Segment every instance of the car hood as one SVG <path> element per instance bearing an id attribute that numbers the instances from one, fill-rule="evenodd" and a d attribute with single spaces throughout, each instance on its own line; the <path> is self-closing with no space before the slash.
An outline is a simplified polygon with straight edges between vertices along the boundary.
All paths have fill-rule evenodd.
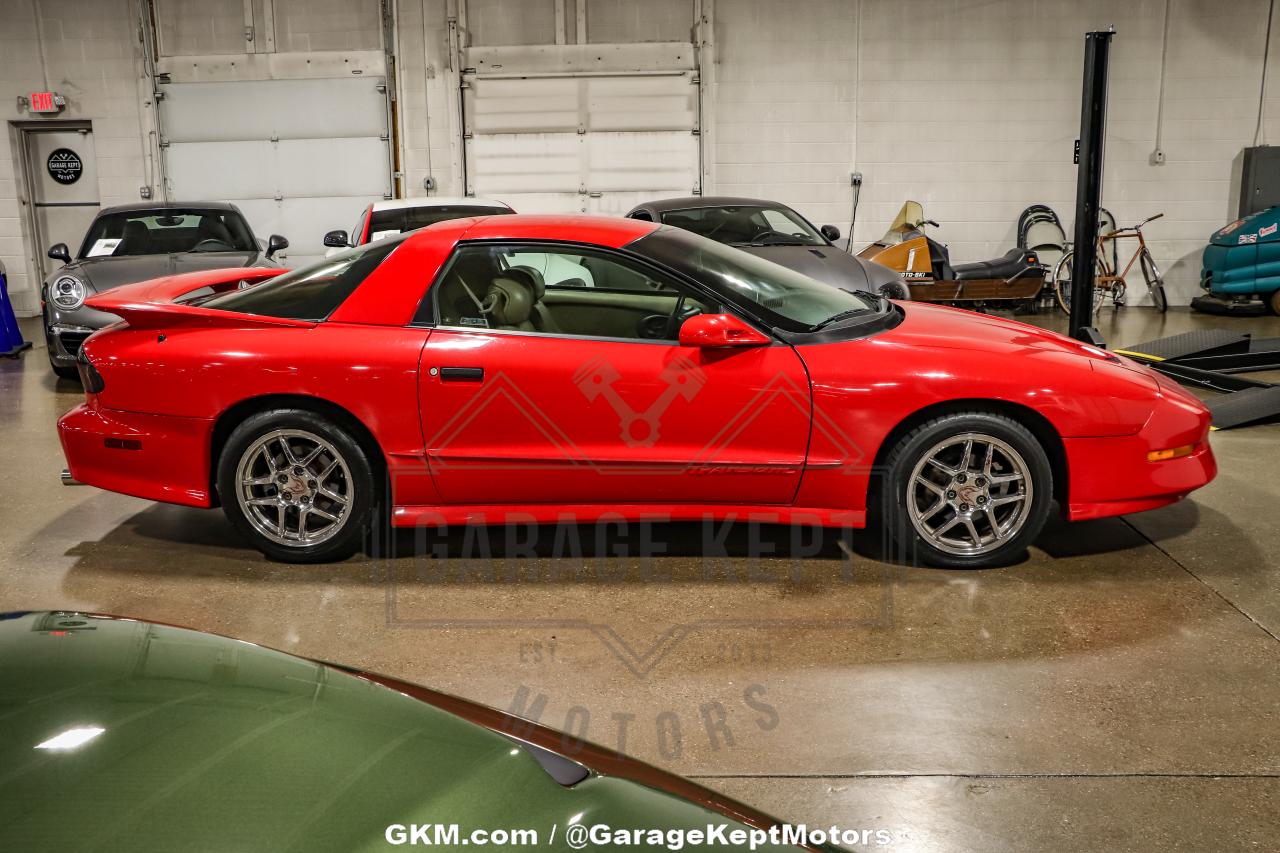
<path id="1" fill-rule="evenodd" d="M 536 828 L 542 849 L 552 824 L 559 824 L 558 850 L 570 819 L 621 827 L 695 828 L 717 823 L 744 826 L 724 815 L 757 813 L 654 768 L 614 756 L 610 769 L 558 780 L 533 742 L 565 737 L 506 714 L 432 691 L 208 634 L 147 622 L 64 612 L 0 614 L 0 768 L 0 822 L 13 849 L 86 849 L 86 838 L 103 850 L 168 851 L 175 847 L 245 851 L 386 850 L 389 825 L 456 823 L 463 829 Z M 102 731 L 75 749 L 52 750 L 39 745 L 70 731 Z M 681 784 L 721 805 L 715 812 L 670 787 Z M 600 747 L 587 747 L 583 757 L 606 755 Z"/>
<path id="2" fill-rule="evenodd" d="M 860 260 L 832 246 L 738 246 L 742 250 L 836 287 L 860 290 L 867 290 L 870 282 L 867 274 Z"/>
<path id="3" fill-rule="evenodd" d="M 78 260 L 58 271 L 55 276 L 64 272 L 72 272 L 81 275 L 95 291 L 100 293 L 123 285 L 174 274 L 212 269 L 261 265 L 259 252 L 198 252 L 188 253 L 92 258 Z"/>
<path id="4" fill-rule="evenodd" d="M 950 307 L 914 302 L 903 306 L 904 320 L 884 336 L 907 346 L 938 349 L 958 349 L 983 352 L 1004 356 L 1013 356 L 1033 350 L 1038 351 L 1046 350 L 1077 355 L 1094 360 L 1115 361 L 1115 357 L 1105 351 L 1055 332 L 1009 319 Z"/>

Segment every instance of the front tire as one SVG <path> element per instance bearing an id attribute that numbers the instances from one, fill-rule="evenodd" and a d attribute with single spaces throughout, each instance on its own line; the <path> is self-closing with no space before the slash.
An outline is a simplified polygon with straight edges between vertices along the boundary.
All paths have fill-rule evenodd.
<path id="1" fill-rule="evenodd" d="M 975 411 L 939 416 L 915 428 L 898 441 L 889 454 L 882 482 L 880 513 L 887 532 L 901 558 L 941 567 L 972 568 L 1000 565 L 1020 557 L 1041 532 L 1051 508 L 1054 476 L 1045 450 L 1027 428 L 1007 416 Z"/>
<path id="2" fill-rule="evenodd" d="M 1142 271 L 1152 297 L 1153 304 L 1161 314 L 1166 313 L 1168 306 L 1167 295 L 1164 288 L 1163 278 L 1150 253 L 1144 249 L 1140 257 Z"/>
<path id="3" fill-rule="evenodd" d="M 1073 252 L 1067 252 L 1055 267 L 1053 274 L 1053 287 L 1056 300 L 1061 308 L 1069 317 L 1072 312 L 1071 299 L 1073 260 Z M 1095 267 L 1095 285 L 1093 293 L 1093 314 L 1097 316 L 1107 292 L 1096 284 L 1100 276 L 1105 275 L 1105 270 L 1099 261 Z"/>
<path id="4" fill-rule="evenodd" d="M 252 415 L 234 429 L 219 458 L 217 486 L 225 514 L 235 528 L 266 556 L 286 563 L 311 563 L 341 561 L 359 552 L 371 522 L 376 501 L 376 483 L 369 454 L 346 428 L 323 416 L 304 409 L 280 409 Z"/>

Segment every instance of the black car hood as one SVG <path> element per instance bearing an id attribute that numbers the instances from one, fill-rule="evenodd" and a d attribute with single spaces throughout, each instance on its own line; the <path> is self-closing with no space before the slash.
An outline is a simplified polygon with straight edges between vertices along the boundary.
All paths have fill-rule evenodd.
<path id="1" fill-rule="evenodd" d="M 62 269 L 83 276 L 95 291 L 100 293 L 123 285 L 160 277 L 189 272 L 222 268 L 259 266 L 259 252 L 207 252 L 110 257 L 80 259 Z"/>
<path id="2" fill-rule="evenodd" d="M 836 287 L 860 290 L 868 289 L 870 282 L 862 263 L 856 258 L 832 246 L 799 246 L 779 245 L 775 246 L 739 246 L 742 250 Z"/>

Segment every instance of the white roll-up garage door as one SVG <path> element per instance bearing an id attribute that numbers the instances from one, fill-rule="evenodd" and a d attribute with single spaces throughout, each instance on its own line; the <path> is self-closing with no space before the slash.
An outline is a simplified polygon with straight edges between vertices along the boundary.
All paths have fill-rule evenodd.
<path id="1" fill-rule="evenodd" d="M 392 194 L 385 87 L 381 78 L 350 78 L 177 83 L 162 84 L 161 117 L 168 195 L 174 201 L 226 200 L 240 206 L 260 240 L 275 232 L 289 239 L 288 261 L 293 267 L 323 257 L 322 237 L 325 231 L 348 227 L 365 205 Z"/>
<path id="2" fill-rule="evenodd" d="M 463 114 L 468 194 L 505 200 L 519 212 L 561 212 L 580 211 L 618 215 L 644 200 L 697 193 L 700 186 L 699 110 L 698 81 L 691 46 L 644 45 L 640 48 L 659 57 L 656 68 L 548 73 L 539 68 L 519 68 L 534 49 L 543 66 L 550 48 L 470 49 L 468 71 L 463 76 Z M 618 51 L 599 51 L 605 58 Z M 662 63 L 664 49 L 671 56 Z"/>

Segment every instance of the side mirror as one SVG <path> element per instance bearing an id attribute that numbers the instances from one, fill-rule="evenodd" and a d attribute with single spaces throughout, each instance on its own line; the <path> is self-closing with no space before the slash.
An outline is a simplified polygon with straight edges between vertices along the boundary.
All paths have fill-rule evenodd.
<path id="1" fill-rule="evenodd" d="M 272 258 L 276 253 L 289 247 L 289 241 L 281 235 L 274 234 L 269 237 L 267 248 L 265 255 L 268 258 Z"/>
<path id="2" fill-rule="evenodd" d="M 822 226 L 819 230 L 823 237 L 833 243 L 840 239 L 841 233 L 839 229 L 833 225 L 828 224 Z"/>
<path id="3" fill-rule="evenodd" d="M 352 246 L 348 239 L 347 232 L 340 230 L 332 230 L 325 234 L 323 240 L 323 246 L 331 248 L 346 248 Z"/>
<path id="4" fill-rule="evenodd" d="M 68 264 L 72 261 L 68 246 L 64 243 L 57 243 L 48 250 L 47 256 L 51 259 L 58 260 Z"/>
<path id="5" fill-rule="evenodd" d="M 727 314 L 703 314 L 694 316 L 684 321 L 679 331 L 679 345 L 684 346 L 705 348 L 712 347 L 746 347 L 768 345 L 771 339 L 734 316 Z"/>

